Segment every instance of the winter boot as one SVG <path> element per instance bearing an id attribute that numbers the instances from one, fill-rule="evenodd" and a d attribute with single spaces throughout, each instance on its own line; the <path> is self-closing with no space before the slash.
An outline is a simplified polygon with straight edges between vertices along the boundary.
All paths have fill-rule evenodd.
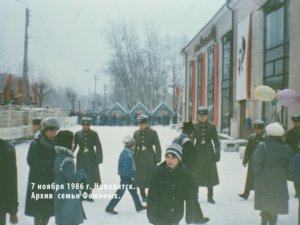
<path id="1" fill-rule="evenodd" d="M 106 209 L 106 212 L 112 215 L 117 215 L 119 213 L 117 212 L 113 209 L 110 210 Z"/>
<path id="2" fill-rule="evenodd" d="M 147 209 L 147 206 L 143 206 L 138 210 L 136 211 L 139 212 L 143 211 Z"/>
<path id="3" fill-rule="evenodd" d="M 203 224 L 207 223 L 210 219 L 206 217 L 202 217 L 199 221 L 198 220 L 196 224 L 195 222 L 195 225 L 202 224 Z"/>
<path id="4" fill-rule="evenodd" d="M 268 225 L 268 216 L 266 212 L 262 212 L 260 213 L 262 220 L 261 221 L 261 225 Z"/>
<path id="5" fill-rule="evenodd" d="M 250 191 L 246 190 L 245 190 L 243 194 L 239 194 L 238 196 L 246 200 L 247 200 L 250 194 Z"/>
<path id="6" fill-rule="evenodd" d="M 214 199 L 212 198 L 214 197 L 209 196 L 207 200 L 209 203 L 214 204 L 216 203 Z"/>

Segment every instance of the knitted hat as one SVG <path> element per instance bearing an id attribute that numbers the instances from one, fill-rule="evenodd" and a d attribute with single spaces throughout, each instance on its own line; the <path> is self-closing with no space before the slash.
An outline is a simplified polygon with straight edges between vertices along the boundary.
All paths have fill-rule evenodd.
<path id="1" fill-rule="evenodd" d="M 176 143 L 174 143 L 170 145 L 166 150 L 165 155 L 170 154 L 171 154 L 175 155 L 178 159 L 180 162 L 182 159 L 182 147 Z"/>
<path id="2" fill-rule="evenodd" d="M 266 126 L 266 133 L 268 136 L 272 136 L 281 137 L 284 135 L 285 131 L 282 126 L 282 125 L 277 122 L 273 123 L 272 123 Z"/>
<path id="3" fill-rule="evenodd" d="M 132 136 L 128 135 L 129 136 L 125 136 L 123 140 L 123 142 L 125 146 L 126 147 L 130 148 L 134 146 L 136 144 L 135 140 Z"/>
<path id="4" fill-rule="evenodd" d="M 139 124 L 148 123 L 148 117 L 145 115 L 139 115 L 137 118 L 137 120 Z"/>
<path id="5" fill-rule="evenodd" d="M 58 130 L 60 127 L 58 119 L 53 117 L 50 117 L 43 119 L 41 123 L 41 131 L 43 132 L 49 129 L 53 129 L 53 128 Z"/>

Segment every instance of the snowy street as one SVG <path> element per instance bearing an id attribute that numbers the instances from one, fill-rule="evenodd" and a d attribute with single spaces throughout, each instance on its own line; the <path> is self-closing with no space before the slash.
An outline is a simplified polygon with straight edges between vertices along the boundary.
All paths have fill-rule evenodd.
<path id="1" fill-rule="evenodd" d="M 244 168 L 238 152 L 221 152 L 221 160 L 218 164 L 219 175 L 221 184 L 215 188 L 215 195 L 216 205 L 208 204 L 206 200 L 207 189 L 201 189 L 199 196 L 200 203 L 205 216 L 211 218 L 208 224 L 215 225 L 258 225 L 260 222 L 259 212 L 254 210 L 254 194 L 252 193 L 247 201 L 240 199 L 237 195 L 243 191 L 246 178 L 246 168 Z M 92 203 L 84 201 L 83 206 L 88 219 L 84 224 L 93 225 L 100 225 L 98 224 L 111 225 L 117 224 L 120 225 L 136 225 L 149 224 L 147 219 L 146 212 L 136 213 L 132 199 L 127 191 L 124 197 L 116 208 L 119 214 L 115 216 L 107 214 L 104 210 L 110 199 L 97 199 Z M 138 127 L 91 127 L 98 132 L 103 147 L 104 163 L 100 166 L 101 178 L 103 184 L 119 184 L 119 179 L 117 172 L 117 165 L 119 154 L 123 147 L 122 140 L 125 135 L 132 134 Z M 16 146 L 18 170 L 19 202 L 19 224 L 24 225 L 33 225 L 33 218 L 24 215 L 25 195 L 27 186 L 28 170 L 26 159 L 30 141 Z M 279 215 L 278 225 L 297 225 L 297 211 L 298 203 L 296 199 L 293 184 L 289 181 L 289 191 L 290 195 L 289 208 L 289 215 Z M 179 133 L 179 132 L 168 127 L 153 127 L 158 133 L 163 151 Z M 107 191 L 96 190 L 97 193 L 109 193 L 113 194 L 115 190 Z M 75 132 L 81 129 L 81 126 L 76 126 L 69 129 Z M 51 218 L 49 225 L 55 225 L 54 218 Z M 185 221 L 181 221 L 181 225 L 186 224 Z"/>

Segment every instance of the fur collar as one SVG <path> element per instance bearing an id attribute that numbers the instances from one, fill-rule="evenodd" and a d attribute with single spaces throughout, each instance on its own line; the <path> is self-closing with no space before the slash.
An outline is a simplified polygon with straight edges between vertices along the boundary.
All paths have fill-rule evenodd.
<path id="1" fill-rule="evenodd" d="M 56 149 L 57 154 L 65 154 L 73 158 L 75 158 L 74 153 L 70 150 L 67 148 L 60 146 L 55 146 L 55 151 Z"/>

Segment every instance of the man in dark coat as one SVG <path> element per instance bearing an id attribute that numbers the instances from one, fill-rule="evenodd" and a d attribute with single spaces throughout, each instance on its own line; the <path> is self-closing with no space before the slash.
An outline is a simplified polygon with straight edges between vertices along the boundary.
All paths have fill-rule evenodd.
<path id="1" fill-rule="evenodd" d="M 293 123 L 294 127 L 287 132 L 286 137 L 286 143 L 290 146 L 293 151 L 294 156 L 296 153 L 300 152 L 300 115 L 293 115 L 292 118 Z"/>
<path id="2" fill-rule="evenodd" d="M 196 142 L 195 147 L 197 154 L 194 172 L 196 183 L 199 186 L 208 188 L 208 197 L 207 199 L 209 203 L 215 204 L 215 200 L 213 198 L 213 186 L 219 185 L 219 180 L 217 168 L 217 163 L 220 159 L 220 144 L 217 130 L 215 126 L 212 122 L 208 121 L 208 108 L 204 107 L 199 107 L 198 112 L 199 118 L 199 122 L 195 124 L 195 136 Z"/>
<path id="3" fill-rule="evenodd" d="M 29 166 L 29 174 L 25 210 L 25 215 L 34 217 L 34 225 L 47 225 L 49 221 L 50 217 L 54 216 L 54 210 L 53 191 L 50 187 L 54 180 L 54 165 L 56 154 L 54 147 L 54 139 L 59 128 L 59 121 L 55 118 L 46 118 L 42 120 L 41 127 L 41 133 L 38 138 L 33 140 L 30 146 L 27 157 L 27 162 Z"/>
<path id="4" fill-rule="evenodd" d="M 247 176 L 246 181 L 244 193 L 238 195 L 242 198 L 246 200 L 248 199 L 251 190 L 254 190 L 254 176 L 252 168 L 252 156 L 257 147 L 258 144 L 263 140 L 264 136 L 264 122 L 259 120 L 258 120 L 253 123 L 254 133 L 249 136 L 248 142 L 246 147 L 245 154 L 243 160 L 243 164 L 246 168 L 247 164 L 248 164 Z"/>
<path id="5" fill-rule="evenodd" d="M 300 152 L 298 152 L 294 157 L 294 184 L 297 192 L 300 193 Z M 297 198 L 298 196 L 298 225 L 300 225 L 300 197 L 298 194 Z"/>
<path id="6" fill-rule="evenodd" d="M 18 219 L 17 215 L 18 209 L 18 202 L 17 179 L 17 172 L 16 157 L 15 148 L 7 142 L 1 139 L 0 140 L 0 197 L 0 225 L 6 225 L 6 214 L 8 213 L 10 217 L 10 223 L 14 224 L 18 223 Z"/>
<path id="7" fill-rule="evenodd" d="M 174 139 L 173 143 L 176 143 L 182 147 L 182 163 L 189 169 L 192 174 L 194 173 L 194 165 L 196 157 L 196 152 L 192 141 L 195 129 L 194 125 L 192 121 L 186 121 L 183 123 L 182 130 L 182 134 Z M 203 223 L 209 221 L 209 218 L 204 217 L 200 205 L 198 201 L 195 202 L 195 207 L 192 209 L 196 211 L 195 215 L 196 217 L 194 222 L 198 222 Z M 197 200 L 198 198 L 198 192 L 197 194 Z"/>
<path id="8" fill-rule="evenodd" d="M 197 217 L 198 210 L 195 210 L 195 206 L 197 201 L 197 188 L 194 182 L 193 176 L 186 166 L 181 163 L 182 157 L 182 147 L 175 143 L 167 148 L 165 155 L 165 161 L 155 168 L 152 172 L 149 191 L 147 210 L 147 216 L 150 223 L 156 225 L 178 225 L 182 219 L 184 214 L 184 202 L 186 202 L 186 220 L 187 224 L 195 223 L 195 218 Z M 196 223 L 206 223 L 206 221 Z"/>
<path id="9" fill-rule="evenodd" d="M 75 133 L 74 146 L 73 150 L 74 152 L 79 144 L 79 150 L 77 156 L 77 162 L 76 167 L 79 172 L 82 168 L 87 174 L 87 188 L 83 190 L 83 193 L 87 193 L 89 197 L 85 200 L 92 202 L 95 200 L 91 197 L 92 189 L 96 186 L 101 184 L 100 173 L 99 168 L 99 164 L 102 164 L 103 160 L 102 146 L 97 132 L 93 131 L 90 127 L 91 123 L 91 119 L 83 116 L 82 121 L 82 130 Z"/>
<path id="10" fill-rule="evenodd" d="M 293 126 L 294 124 L 293 128 L 288 131 L 286 135 L 286 142 L 290 147 L 292 150 L 294 155 L 295 155 L 300 152 L 300 115 L 297 114 L 292 116 Z M 299 196 L 300 194 L 297 190 L 296 186 L 295 185 L 296 196 Z"/>
<path id="11" fill-rule="evenodd" d="M 278 123 L 270 123 L 266 128 L 266 134 L 268 137 L 263 141 L 259 143 L 257 148 L 253 155 L 252 162 L 253 160 L 253 170 L 255 177 L 255 209 L 261 211 L 262 220 L 261 225 L 275 225 L 277 221 L 277 214 L 288 214 L 288 201 L 289 197 L 288 190 L 287 179 L 292 176 L 293 171 L 292 152 L 289 146 L 282 141 L 282 138 L 285 132 L 282 126 Z"/>
<path id="12" fill-rule="evenodd" d="M 136 176 L 135 180 L 136 184 L 140 189 L 140 193 L 143 202 L 147 202 L 147 195 L 145 189 L 149 187 L 150 177 L 152 169 L 156 167 L 157 163 L 161 162 L 161 148 L 158 136 L 156 131 L 148 127 L 148 117 L 144 115 L 140 115 L 137 119 L 138 123 L 139 123 L 140 129 L 134 132 L 133 136 L 136 141 L 136 150 L 134 156 L 136 167 Z M 154 151 L 153 145 L 156 149 Z"/>

